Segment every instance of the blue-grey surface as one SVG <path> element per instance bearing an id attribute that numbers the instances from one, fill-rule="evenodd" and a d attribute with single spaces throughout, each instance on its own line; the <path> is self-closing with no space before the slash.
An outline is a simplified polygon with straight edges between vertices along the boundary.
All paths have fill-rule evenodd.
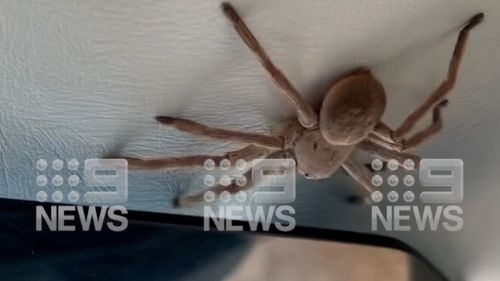
<path id="1" fill-rule="evenodd" d="M 177 226 L 130 220 L 126 231 L 116 233 L 105 228 L 101 231 L 83 231 L 79 227 L 76 232 L 66 232 L 36 231 L 34 227 L 35 219 L 32 206 L 18 200 L 7 201 L 3 200 L 0 212 L 0 255 L 0 280 L 41 280 L 156 280 L 223 280 L 246 254 L 251 237 L 243 233 L 207 232 L 194 227 Z"/>
<path id="2" fill-rule="evenodd" d="M 258 132 L 269 132 L 275 123 L 293 114 L 256 61 L 221 14 L 218 1 L 16 1 L 2 0 L 0 4 L 0 197 L 33 200 L 37 191 L 35 162 L 39 159 L 83 160 L 116 153 L 145 156 L 219 153 L 239 145 L 211 141 L 159 126 L 152 117 L 159 114 L 188 117 L 214 126 Z M 500 4 L 494 0 L 467 1 L 463 0 L 374 0 L 260 1 L 234 1 L 235 5 L 276 62 L 309 101 L 318 100 L 332 79 L 355 67 L 368 65 L 386 86 L 389 104 L 385 120 L 394 127 L 444 79 L 459 25 L 479 10 L 486 12 L 487 21 L 472 33 L 456 88 L 445 111 L 445 128 L 442 134 L 417 152 L 423 156 L 434 158 L 443 157 L 464 159 L 466 167 L 464 213 L 465 228 L 458 233 L 391 233 L 418 249 L 453 280 L 489 280 L 500 277 L 499 263 L 500 243 L 496 235 L 500 229 L 497 202 L 500 192 L 497 187 L 500 134 L 498 128 L 500 98 L 497 92 L 500 60 Z M 345 204 L 345 197 L 351 194 L 350 181 L 339 173 L 333 181 L 309 184 L 300 179 L 296 204 L 297 219 L 300 224 L 335 229 L 370 231 L 369 207 Z M 128 208 L 159 212 L 201 214 L 199 209 L 173 210 L 170 199 L 199 185 L 191 170 L 174 172 L 130 172 Z"/>

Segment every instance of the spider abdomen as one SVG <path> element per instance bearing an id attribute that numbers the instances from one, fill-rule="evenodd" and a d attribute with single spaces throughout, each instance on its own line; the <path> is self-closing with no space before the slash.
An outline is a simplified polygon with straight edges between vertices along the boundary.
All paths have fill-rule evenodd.
<path id="1" fill-rule="evenodd" d="M 353 145 L 363 140 L 379 121 L 383 114 L 386 106 L 386 102 L 385 91 L 381 83 L 368 71 L 360 71 L 346 76 L 335 83 L 327 93 L 323 101 L 320 113 L 320 131 L 325 140 L 334 145 Z"/>

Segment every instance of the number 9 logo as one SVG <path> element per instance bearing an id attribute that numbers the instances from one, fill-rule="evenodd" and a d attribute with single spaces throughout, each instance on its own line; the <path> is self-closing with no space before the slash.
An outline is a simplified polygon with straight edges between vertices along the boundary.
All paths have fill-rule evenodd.
<path id="1" fill-rule="evenodd" d="M 451 204 L 463 202 L 464 167 L 463 159 L 422 159 L 420 163 L 420 183 L 422 186 L 443 187 L 450 187 L 450 190 L 446 191 L 425 191 L 420 194 L 420 198 L 423 203 L 442 203 Z"/>
<path id="2" fill-rule="evenodd" d="M 86 192 L 84 195 L 85 201 L 89 203 L 104 203 L 108 204 L 125 203 L 128 198 L 128 162 L 123 159 L 87 159 L 84 164 L 84 181 L 86 186 L 91 187 L 99 187 L 114 188 L 114 191 L 98 191 Z"/>

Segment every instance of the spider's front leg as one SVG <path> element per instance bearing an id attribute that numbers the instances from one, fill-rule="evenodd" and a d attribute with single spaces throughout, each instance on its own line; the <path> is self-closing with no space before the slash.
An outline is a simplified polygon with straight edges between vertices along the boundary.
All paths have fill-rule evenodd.
<path id="1" fill-rule="evenodd" d="M 278 136 L 269 136 L 261 134 L 235 131 L 210 127 L 187 119 L 164 116 L 159 116 L 155 119 L 162 124 L 174 127 L 180 130 L 201 136 L 205 136 L 216 139 L 235 141 L 246 143 L 265 148 L 272 149 L 283 149 L 283 139 Z"/>
<path id="2" fill-rule="evenodd" d="M 218 185 L 212 188 L 206 190 L 200 191 L 194 194 L 185 196 L 180 196 L 174 199 L 174 206 L 179 208 L 190 207 L 199 204 L 203 202 L 205 198 L 204 197 L 207 192 L 213 192 L 214 195 L 219 196 L 222 192 L 226 191 L 231 194 L 235 194 L 240 191 L 244 191 L 249 189 L 253 186 L 252 173 L 252 166 L 243 176 L 248 180 L 243 184 L 238 185 L 234 179 L 230 185 L 226 186 Z M 264 156 L 254 158 L 253 160 L 266 159 L 283 159 L 290 158 L 288 152 L 283 151 L 279 151 L 271 152 L 267 151 L 267 154 Z"/>
<path id="3" fill-rule="evenodd" d="M 355 180 L 363 187 L 368 194 L 370 194 L 376 190 L 374 186 L 373 186 L 371 182 L 372 174 L 370 170 L 363 165 L 358 164 L 355 160 L 351 158 L 347 158 L 342 164 L 342 168 Z"/>
<path id="4" fill-rule="evenodd" d="M 389 161 L 393 159 L 398 161 L 399 166 L 403 166 L 405 161 L 409 159 L 413 161 L 417 166 L 420 162 L 420 157 L 416 155 L 396 151 L 386 148 L 368 140 L 366 140 L 357 145 L 358 149 L 368 152 L 370 155 L 381 158 L 382 160 Z"/>
<path id="5" fill-rule="evenodd" d="M 128 161 L 128 167 L 131 169 L 145 169 L 149 170 L 162 169 L 186 168 L 195 167 L 203 167 L 206 160 L 211 159 L 215 162 L 219 162 L 224 159 L 228 159 L 232 163 L 236 162 L 239 159 L 243 159 L 247 161 L 266 156 L 270 153 L 270 150 L 251 145 L 241 149 L 229 152 L 223 155 L 197 155 L 181 157 L 144 159 L 129 157 L 119 157 Z"/>
<path id="6" fill-rule="evenodd" d="M 212 192 L 217 198 L 222 192 L 226 191 L 232 194 L 236 194 L 237 192 L 246 190 L 252 187 L 253 183 L 251 179 L 251 173 L 252 175 L 251 169 L 245 173 L 244 176 L 247 180 L 245 184 L 239 185 L 233 180 L 230 185 L 226 186 L 218 185 L 214 187 L 207 190 L 200 191 L 194 194 L 185 196 L 179 196 L 174 199 L 174 207 L 183 208 L 192 207 L 203 202 L 205 198 L 204 197 L 207 192 Z"/>

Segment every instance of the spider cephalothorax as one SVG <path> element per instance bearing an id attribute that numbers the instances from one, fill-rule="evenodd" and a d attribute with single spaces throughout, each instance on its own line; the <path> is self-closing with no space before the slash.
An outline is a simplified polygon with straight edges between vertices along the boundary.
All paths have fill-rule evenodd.
<path id="1" fill-rule="evenodd" d="M 142 159 L 128 157 L 129 167 L 151 169 L 189 167 L 203 166 L 205 160 L 209 158 L 216 160 L 228 159 L 232 162 L 238 159 L 250 160 L 260 158 L 292 157 L 296 160 L 298 171 L 307 178 L 314 179 L 328 178 L 341 166 L 368 191 L 373 191 L 370 172 L 365 166 L 357 163 L 350 157 L 355 150 L 362 150 L 385 159 L 395 159 L 402 163 L 406 159 L 413 159 L 417 164 L 420 157 L 403 152 L 417 146 L 442 129 L 442 123 L 440 111 L 447 103 L 444 97 L 453 87 L 456 81 L 459 65 L 465 49 L 465 45 L 470 30 L 483 21 L 484 15 L 481 13 L 471 18 L 460 32 L 450 64 L 447 78 L 415 111 L 408 116 L 399 128 L 394 131 L 381 121 L 386 105 L 386 98 L 383 86 L 368 69 L 360 68 L 343 76 L 332 85 L 324 97 L 321 107 L 318 112 L 301 97 L 299 93 L 286 77 L 273 63 L 262 47 L 232 6 L 227 3 L 222 3 L 222 10 L 245 43 L 257 57 L 273 81 L 296 109 L 298 115 L 296 120 L 287 121 L 286 126 L 274 136 L 212 128 L 186 119 L 161 116 L 156 119 L 163 124 L 185 131 L 218 139 L 231 140 L 250 144 L 245 148 L 220 156 L 199 155 L 176 158 Z M 410 136 L 407 135 L 417 122 L 430 111 L 434 112 L 432 122 L 426 129 Z M 174 203 L 178 206 L 186 206 L 203 200 L 203 192 L 193 195 L 178 197 Z M 219 195 L 223 191 L 235 192 L 253 186 L 249 180 L 243 187 L 233 184 L 227 187 L 217 186 L 210 190 Z"/>

